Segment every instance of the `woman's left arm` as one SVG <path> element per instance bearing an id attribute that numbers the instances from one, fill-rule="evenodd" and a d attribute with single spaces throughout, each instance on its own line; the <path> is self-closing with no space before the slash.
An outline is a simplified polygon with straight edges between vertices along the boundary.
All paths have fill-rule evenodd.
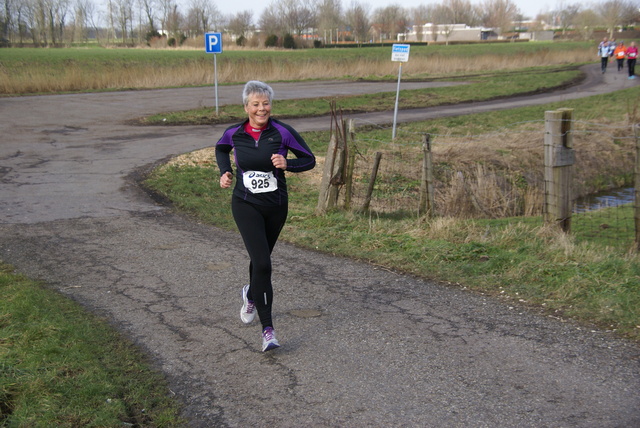
<path id="1" fill-rule="evenodd" d="M 316 161 L 315 156 L 304 140 L 295 129 L 287 125 L 280 123 L 282 127 L 282 131 L 284 147 L 292 152 L 296 158 L 292 159 L 284 159 L 286 163 L 286 171 L 297 172 L 301 172 L 313 169 L 315 167 Z"/>

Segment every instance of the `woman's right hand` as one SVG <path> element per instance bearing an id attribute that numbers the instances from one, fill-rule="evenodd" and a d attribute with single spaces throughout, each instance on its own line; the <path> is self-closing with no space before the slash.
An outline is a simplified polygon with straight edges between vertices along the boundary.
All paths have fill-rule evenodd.
<path id="1" fill-rule="evenodd" d="M 229 188 L 231 185 L 233 181 L 233 174 L 230 172 L 225 172 L 220 178 L 220 187 L 223 188 Z"/>

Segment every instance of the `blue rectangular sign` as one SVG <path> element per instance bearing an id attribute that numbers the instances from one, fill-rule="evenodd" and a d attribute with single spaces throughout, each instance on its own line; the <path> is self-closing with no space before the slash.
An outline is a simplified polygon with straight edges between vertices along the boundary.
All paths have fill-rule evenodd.
<path id="1" fill-rule="evenodd" d="M 205 33 L 205 47 L 206 53 L 222 53 L 222 37 L 221 33 Z"/>
<path id="2" fill-rule="evenodd" d="M 392 52 L 395 53 L 409 53 L 410 49 L 410 45 L 406 44 L 394 44 L 392 47 Z"/>
<path id="3" fill-rule="evenodd" d="M 410 49 L 410 44 L 394 44 L 392 47 L 392 61 L 403 62 L 408 62 Z"/>

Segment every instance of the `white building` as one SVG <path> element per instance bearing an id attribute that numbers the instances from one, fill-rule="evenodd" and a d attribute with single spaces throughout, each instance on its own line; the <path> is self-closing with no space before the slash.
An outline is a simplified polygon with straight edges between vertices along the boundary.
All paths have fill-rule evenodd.
<path id="1" fill-rule="evenodd" d="M 444 42 L 457 41 L 474 41 L 485 40 L 497 37 L 495 33 L 490 29 L 478 27 L 470 27 L 464 24 L 438 24 L 429 23 L 422 25 L 414 25 L 411 32 L 398 34 L 398 41 Z"/>
<path id="2" fill-rule="evenodd" d="M 444 43 L 449 42 L 492 40 L 511 38 L 527 39 L 533 41 L 548 41 L 553 40 L 553 31 L 540 31 L 521 33 L 510 33 L 501 37 L 492 29 L 480 27 L 470 27 L 464 24 L 438 24 L 429 23 L 422 25 L 414 25 L 411 32 L 398 34 L 398 41 L 411 42 L 411 41 L 434 42 Z"/>

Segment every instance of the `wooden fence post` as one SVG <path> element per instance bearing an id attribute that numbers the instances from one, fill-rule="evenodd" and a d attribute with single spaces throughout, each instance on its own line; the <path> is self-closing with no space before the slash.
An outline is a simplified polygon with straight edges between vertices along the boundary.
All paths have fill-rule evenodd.
<path id="1" fill-rule="evenodd" d="M 360 211 L 364 212 L 368 211 L 370 204 L 379 167 L 380 162 L 382 157 L 382 152 L 376 152 L 374 164 L 372 170 L 365 200 Z"/>
<path id="2" fill-rule="evenodd" d="M 561 109 L 557 111 L 545 111 L 544 163 L 544 178 L 545 190 L 544 213 L 545 222 L 559 225 L 563 231 L 570 232 L 573 199 L 572 194 L 572 168 L 575 161 L 575 155 L 572 145 L 572 123 L 573 109 Z"/>
<path id="3" fill-rule="evenodd" d="M 348 152 L 346 171 L 345 178 L 345 203 L 344 205 L 346 210 L 350 209 L 353 192 L 353 173 L 355 166 L 355 123 L 354 119 L 350 119 L 348 128 L 349 134 L 349 143 L 351 148 Z"/>
<path id="4" fill-rule="evenodd" d="M 634 177 L 634 187 L 635 185 L 634 194 L 634 212 L 635 234 L 635 241 L 636 251 L 640 251 L 640 124 L 636 124 L 634 127 L 634 132 L 636 147 L 636 153 Z"/>
<path id="5" fill-rule="evenodd" d="M 420 215 L 426 214 L 427 217 L 434 217 L 434 201 L 433 178 L 432 157 L 430 135 L 426 134 L 424 137 L 423 150 L 423 154 L 422 173 L 420 190 L 419 211 Z"/>
<path id="6" fill-rule="evenodd" d="M 321 183 L 319 192 L 318 203 L 316 210 L 316 214 L 320 215 L 325 213 L 330 209 L 336 207 L 340 188 L 344 184 L 345 164 L 345 160 L 347 147 L 345 127 L 345 121 L 341 119 L 339 121 L 334 110 L 332 110 L 332 131 L 325 161 Z M 335 132 L 333 132 L 333 121 L 335 121 Z"/>

